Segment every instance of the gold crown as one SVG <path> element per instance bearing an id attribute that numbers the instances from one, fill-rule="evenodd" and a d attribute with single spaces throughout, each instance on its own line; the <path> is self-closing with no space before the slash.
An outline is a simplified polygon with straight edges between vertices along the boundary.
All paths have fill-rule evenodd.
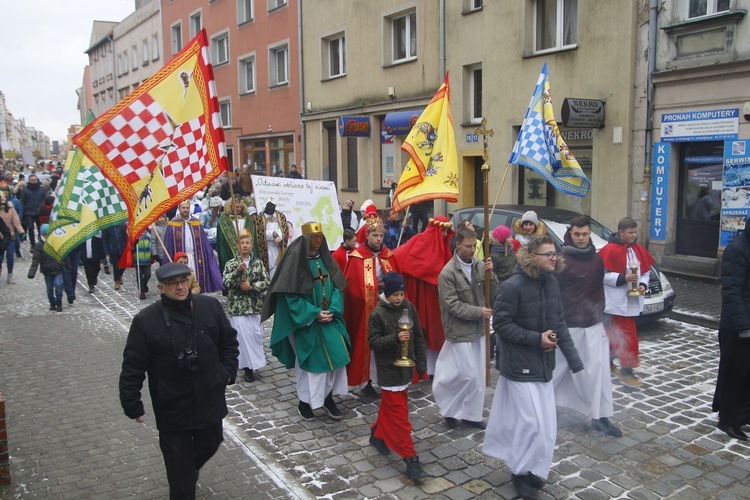
<path id="1" fill-rule="evenodd" d="M 318 222 L 309 222 L 301 225 L 301 231 L 303 235 L 312 234 L 323 234 L 322 224 Z"/>

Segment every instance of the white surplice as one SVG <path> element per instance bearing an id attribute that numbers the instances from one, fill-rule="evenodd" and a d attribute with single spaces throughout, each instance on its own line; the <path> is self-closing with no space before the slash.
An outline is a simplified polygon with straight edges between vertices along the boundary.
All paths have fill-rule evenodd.
<path id="1" fill-rule="evenodd" d="M 453 342 L 446 340 L 437 359 L 432 387 L 435 400 L 442 416 L 471 421 L 481 421 L 483 417 L 486 379 L 485 338 L 481 335 L 476 342 Z"/>
<path id="2" fill-rule="evenodd" d="M 504 461 L 513 474 L 522 475 L 531 472 L 543 479 L 547 479 L 551 465 L 556 438 L 557 425 L 553 384 L 541 382 L 515 382 L 500 375 L 497 385 L 487 425 L 483 447 L 483 453 Z"/>
<path id="3" fill-rule="evenodd" d="M 231 316 L 230 323 L 237 332 L 237 338 L 239 345 L 239 368 L 249 368 L 255 370 L 264 367 L 267 363 L 263 346 L 263 329 L 259 313 L 245 315 Z"/>
<path id="4" fill-rule="evenodd" d="M 561 353 L 560 349 L 556 349 L 556 366 L 553 373 L 553 381 L 556 404 L 579 411 L 589 418 L 595 419 L 613 416 L 613 406 L 609 356 L 610 347 L 603 323 L 599 323 L 587 328 L 569 328 L 569 332 L 585 369 L 575 374 L 571 372 L 565 356 Z"/>

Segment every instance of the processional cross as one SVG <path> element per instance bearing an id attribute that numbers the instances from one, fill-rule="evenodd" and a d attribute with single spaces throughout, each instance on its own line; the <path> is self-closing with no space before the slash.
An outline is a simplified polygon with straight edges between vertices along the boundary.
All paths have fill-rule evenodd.
<path id="1" fill-rule="evenodd" d="M 319 280 L 321 285 L 323 299 L 321 303 L 322 309 L 327 311 L 329 302 L 326 297 L 325 280 L 329 278 L 329 274 L 324 274 L 321 267 L 319 263 L 317 264 L 318 272 L 318 276 L 314 276 L 312 280 Z"/>
<path id="2" fill-rule="evenodd" d="M 482 134 L 483 140 L 483 164 L 481 168 L 483 174 L 484 200 L 484 222 L 485 234 L 488 234 L 489 230 L 490 215 L 488 204 L 489 191 L 488 187 L 490 166 L 489 161 L 490 156 L 488 146 L 489 138 L 494 136 L 494 129 L 487 129 L 487 119 L 483 116 L 480 127 L 475 130 L 476 135 Z M 485 285 L 484 289 L 485 299 L 485 307 L 491 308 L 490 297 L 490 281 L 492 270 L 485 270 Z M 490 386 L 491 377 L 490 372 L 490 351 L 486 350 L 485 370 L 486 380 L 486 385 Z M 485 320 L 485 337 L 486 345 L 490 345 L 490 329 L 489 320 Z M 484 255 L 487 256 L 489 252 L 489 238 L 485 237 L 483 243 Z"/>
<path id="3" fill-rule="evenodd" d="M 487 129 L 487 120 L 485 116 L 481 122 L 481 126 L 475 129 L 475 134 L 482 135 L 483 139 L 483 165 L 482 169 L 489 168 L 489 156 L 488 142 L 489 138 L 494 136 L 494 129 Z"/>

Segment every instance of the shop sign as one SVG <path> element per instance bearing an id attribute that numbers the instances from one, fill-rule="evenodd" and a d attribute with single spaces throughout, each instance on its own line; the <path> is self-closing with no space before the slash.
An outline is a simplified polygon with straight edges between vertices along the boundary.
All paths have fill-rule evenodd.
<path id="1" fill-rule="evenodd" d="M 703 141 L 734 140 L 738 138 L 740 108 L 723 109 L 663 114 L 661 118 L 661 140 L 668 142 L 686 142 Z"/>
<path id="2" fill-rule="evenodd" d="M 578 128 L 602 128 L 604 124 L 605 111 L 604 106 L 604 101 L 600 100 L 572 98 L 565 98 L 562 105 L 561 116 L 563 125 L 567 127 Z"/>
<path id="3" fill-rule="evenodd" d="M 358 116 L 341 116 L 338 121 L 338 130 L 340 137 L 370 137 L 370 122 L 368 117 Z"/>
<path id="4" fill-rule="evenodd" d="M 669 178 L 670 150 L 670 144 L 665 142 L 654 143 L 653 153 L 651 207 L 650 239 L 655 240 L 664 241 L 666 237 L 667 205 L 668 200 L 667 197 Z"/>

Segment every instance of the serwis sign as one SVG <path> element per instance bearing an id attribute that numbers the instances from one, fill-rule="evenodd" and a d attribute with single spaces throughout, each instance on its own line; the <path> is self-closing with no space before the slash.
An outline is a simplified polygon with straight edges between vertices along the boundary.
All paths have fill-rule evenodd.
<path id="1" fill-rule="evenodd" d="M 604 110 L 604 101 L 599 100 L 572 98 L 564 98 L 562 106 L 561 115 L 563 125 L 567 127 L 580 128 L 602 128 L 604 124 L 605 111 Z"/>

